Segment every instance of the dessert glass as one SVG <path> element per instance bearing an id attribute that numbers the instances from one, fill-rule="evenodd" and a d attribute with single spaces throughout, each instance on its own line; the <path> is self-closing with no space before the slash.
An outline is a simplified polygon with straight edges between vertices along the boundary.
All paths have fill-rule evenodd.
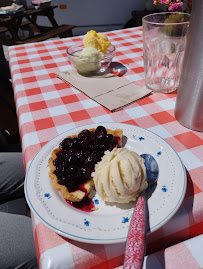
<path id="1" fill-rule="evenodd" d="M 80 56 L 81 51 L 85 48 L 82 42 L 78 43 L 69 47 L 68 47 L 67 51 L 68 59 L 69 59 L 71 63 L 80 74 L 88 76 L 95 75 L 97 75 L 105 72 L 111 63 L 115 55 L 115 46 L 113 45 L 107 48 L 107 52 L 108 53 L 99 55 L 96 57 L 83 57 L 82 60 Z"/>

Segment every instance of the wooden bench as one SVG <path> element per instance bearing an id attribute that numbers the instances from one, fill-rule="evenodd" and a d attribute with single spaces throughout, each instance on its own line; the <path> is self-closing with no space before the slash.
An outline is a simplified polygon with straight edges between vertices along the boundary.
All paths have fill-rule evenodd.
<path id="1" fill-rule="evenodd" d="M 15 44 L 20 44 L 29 43 L 38 42 L 46 40 L 50 38 L 58 36 L 62 38 L 65 37 L 71 37 L 72 35 L 72 29 L 76 27 L 73 25 L 62 25 L 55 29 L 47 32 L 43 34 L 37 35 L 31 38 L 26 39 L 22 41 L 19 41 Z"/>

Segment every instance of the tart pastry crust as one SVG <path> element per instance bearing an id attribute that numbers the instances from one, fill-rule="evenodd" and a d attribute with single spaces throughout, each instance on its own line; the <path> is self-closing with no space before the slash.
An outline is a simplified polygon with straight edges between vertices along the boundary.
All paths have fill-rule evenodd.
<path id="1" fill-rule="evenodd" d="M 63 198 L 73 202 L 79 202 L 85 198 L 90 192 L 93 188 L 94 186 L 94 182 L 92 177 L 85 183 L 81 184 L 83 185 L 84 192 L 83 190 L 76 190 L 72 192 L 69 192 L 67 187 L 64 185 L 59 184 L 58 179 L 54 172 L 55 172 L 56 168 L 54 165 L 54 161 L 57 157 L 57 153 L 58 153 L 63 149 L 59 148 L 57 148 L 52 151 L 51 158 L 50 158 L 48 163 L 50 168 L 49 175 L 53 182 L 52 185 L 55 190 L 60 191 Z M 115 137 L 119 137 L 116 147 L 122 147 L 122 135 L 123 131 L 120 129 L 113 130 L 109 129 L 105 129 L 107 130 L 107 134 L 111 134 Z M 78 135 L 68 136 L 68 138 L 71 138 L 78 137 Z M 95 130 L 96 129 L 89 129 L 89 130 L 92 134 Z"/>

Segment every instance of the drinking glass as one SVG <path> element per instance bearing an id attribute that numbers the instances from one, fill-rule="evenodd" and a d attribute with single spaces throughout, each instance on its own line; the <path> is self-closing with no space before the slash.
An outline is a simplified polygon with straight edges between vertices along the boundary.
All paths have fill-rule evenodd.
<path id="1" fill-rule="evenodd" d="M 186 44 L 189 25 L 190 14 L 185 13 L 173 12 L 161 12 L 148 15 L 143 18 L 143 50 L 144 60 L 145 82 L 146 86 L 153 91 L 159 93 L 166 93 L 173 92 L 178 86 L 180 78 L 185 48 Z"/>

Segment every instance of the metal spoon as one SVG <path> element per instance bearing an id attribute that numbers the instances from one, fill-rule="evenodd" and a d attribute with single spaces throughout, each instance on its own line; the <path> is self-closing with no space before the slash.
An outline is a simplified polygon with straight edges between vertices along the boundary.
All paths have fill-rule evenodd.
<path id="1" fill-rule="evenodd" d="M 123 269 L 141 269 L 143 264 L 144 256 L 145 252 L 146 234 L 146 208 L 145 195 L 145 191 L 140 194 L 137 200 L 133 213 L 130 224 L 128 234 L 125 251 L 124 262 Z M 158 178 L 159 170 L 157 162 L 154 157 L 149 154 L 142 154 L 141 157 L 145 159 L 145 163 L 147 175 L 148 188 L 152 186 L 156 182 Z"/>

